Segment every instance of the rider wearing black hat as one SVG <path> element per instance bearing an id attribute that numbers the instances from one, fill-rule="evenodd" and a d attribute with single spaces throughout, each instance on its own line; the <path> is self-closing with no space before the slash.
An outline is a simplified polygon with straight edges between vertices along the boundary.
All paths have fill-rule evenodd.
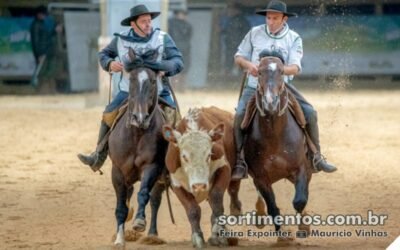
<path id="1" fill-rule="evenodd" d="M 246 35 L 239 46 L 235 58 L 235 63 L 242 68 L 246 70 L 248 74 L 244 88 L 236 110 L 234 125 L 234 134 L 236 146 L 237 161 L 232 171 L 232 180 L 238 180 L 247 177 L 247 166 L 245 162 L 242 147 L 244 143 L 244 132 L 240 126 L 243 119 L 247 103 L 254 94 L 256 90 L 258 79 L 258 75 L 259 53 L 266 49 L 281 54 L 284 61 L 284 80 L 288 88 L 295 96 L 301 106 L 307 122 L 306 129 L 316 147 L 317 151 L 314 155 L 313 159 L 314 167 L 325 172 L 333 172 L 337 170 L 335 166 L 328 163 L 320 152 L 319 135 L 319 131 L 317 121 L 317 114 L 315 110 L 298 91 L 292 83 L 293 77 L 302 71 L 301 61 L 303 53 L 302 39 L 297 33 L 290 29 L 286 22 L 288 18 L 297 16 L 297 14 L 288 12 L 285 2 L 275 0 L 271 0 L 265 9 L 258 11 L 255 13 L 266 17 L 266 24 L 260 25 L 252 28 Z"/>
<path id="2" fill-rule="evenodd" d="M 107 157 L 108 151 L 108 146 L 102 142 L 114 120 L 120 106 L 129 94 L 129 80 L 127 74 L 124 74 L 122 61 L 126 58 L 129 47 L 133 49 L 136 55 L 142 56 L 148 54 L 158 55 L 145 64 L 150 65 L 152 68 L 163 73 L 164 77 L 159 76 L 159 86 L 158 93 L 169 105 L 174 107 L 175 103 L 172 97 L 169 88 L 163 82 L 168 80 L 166 77 L 175 75 L 182 71 L 183 67 L 182 55 L 169 35 L 157 28 L 153 29 L 152 24 L 152 20 L 161 14 L 159 12 L 149 11 L 145 5 L 138 5 L 130 9 L 130 15 L 121 21 L 121 26 L 130 26 L 130 28 L 119 33 L 114 33 L 114 38 L 109 45 L 99 52 L 99 58 L 101 66 L 105 71 L 112 72 L 122 72 L 122 76 L 118 85 L 119 92 L 114 98 L 112 102 L 106 106 L 100 128 L 98 143 L 99 147 L 92 153 L 88 155 L 79 154 L 78 157 L 83 163 L 90 166 L 94 172 L 99 170 Z M 119 61 L 115 60 L 119 57 Z"/>

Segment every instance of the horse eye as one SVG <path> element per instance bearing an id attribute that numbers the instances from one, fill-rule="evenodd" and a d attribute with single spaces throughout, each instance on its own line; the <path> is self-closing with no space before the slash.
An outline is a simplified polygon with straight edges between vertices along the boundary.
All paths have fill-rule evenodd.
<path id="1" fill-rule="evenodd" d="M 188 162 L 188 159 L 186 155 L 184 154 L 183 153 L 182 158 L 185 162 Z"/>

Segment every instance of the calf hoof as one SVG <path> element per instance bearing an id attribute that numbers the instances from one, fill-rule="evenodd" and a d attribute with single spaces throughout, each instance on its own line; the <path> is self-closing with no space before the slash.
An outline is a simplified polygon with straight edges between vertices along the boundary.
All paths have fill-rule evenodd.
<path id="1" fill-rule="evenodd" d="M 228 243 L 228 239 L 224 237 L 211 237 L 208 239 L 208 243 L 213 246 L 225 247 L 229 245 Z"/>
<path id="2" fill-rule="evenodd" d="M 193 233 L 192 236 L 192 241 L 193 247 L 197 249 L 201 249 L 205 247 L 205 243 L 204 238 L 202 233 L 201 232 L 199 233 Z"/>
<path id="3" fill-rule="evenodd" d="M 144 219 L 136 218 L 133 223 L 133 230 L 134 230 L 138 232 L 144 232 L 146 228 L 146 220 Z"/>

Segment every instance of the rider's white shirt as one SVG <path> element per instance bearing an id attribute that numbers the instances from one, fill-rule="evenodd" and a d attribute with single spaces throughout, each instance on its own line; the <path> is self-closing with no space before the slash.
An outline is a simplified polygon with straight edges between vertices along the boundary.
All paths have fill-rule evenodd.
<path id="1" fill-rule="evenodd" d="M 239 46 L 235 56 L 241 56 L 258 65 L 259 63 L 259 53 L 264 49 L 280 51 L 285 61 L 285 65 L 297 65 L 301 72 L 301 61 L 303 54 L 302 38 L 297 33 L 290 29 L 286 23 L 282 30 L 276 35 L 270 34 L 267 25 L 263 24 L 252 28 L 246 35 Z M 247 81 L 248 87 L 256 88 L 258 80 L 257 78 L 249 74 Z M 288 76 L 284 75 L 284 81 L 288 83 L 289 81 L 293 79 L 293 76 Z"/>
<path id="2" fill-rule="evenodd" d="M 161 62 L 164 49 L 164 37 L 166 33 L 160 30 L 156 30 L 149 41 L 145 43 L 131 42 L 123 40 L 120 38 L 118 38 L 118 44 L 117 42 L 118 50 L 118 54 L 119 58 L 127 57 L 128 55 L 129 47 L 134 50 L 135 54 L 139 55 L 143 54 L 149 50 L 153 50 L 158 49 L 158 55 L 157 62 Z M 123 71 L 123 76 L 119 84 L 119 90 L 122 91 L 129 92 L 129 75 Z M 157 76 L 157 81 L 158 95 L 163 91 L 161 77 Z M 128 36 L 130 29 L 121 32 L 120 34 L 125 35 L 123 36 Z"/>

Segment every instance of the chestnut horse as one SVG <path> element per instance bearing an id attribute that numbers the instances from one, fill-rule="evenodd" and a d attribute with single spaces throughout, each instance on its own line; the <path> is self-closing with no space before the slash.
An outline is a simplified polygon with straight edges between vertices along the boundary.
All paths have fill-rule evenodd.
<path id="1" fill-rule="evenodd" d="M 128 216 L 128 205 L 133 193 L 133 184 L 141 180 L 140 189 L 137 196 L 138 204 L 138 208 L 133 225 L 133 229 L 140 232 L 145 230 L 146 225 L 145 214 L 145 208 L 150 199 L 152 211 L 151 224 L 148 235 L 152 235 L 157 236 L 157 213 L 160 205 L 163 188 L 158 187 L 162 184 L 154 185 L 165 169 L 165 165 L 164 161 L 168 144 L 163 138 L 161 131 L 164 124 L 164 120 L 158 103 L 157 82 L 157 73 L 141 64 L 143 61 L 135 55 L 132 49 L 129 49 L 130 64 L 124 65 L 129 74 L 129 82 L 130 80 L 128 103 L 128 109 L 115 126 L 110 135 L 109 140 L 109 155 L 112 162 L 112 182 L 116 193 L 117 199 L 115 214 L 117 222 L 117 236 L 114 244 L 118 246 L 125 246 L 124 224 Z M 150 194 L 154 186 L 153 193 Z"/>
<path id="2" fill-rule="evenodd" d="M 283 61 L 279 54 L 275 52 L 263 51 L 260 56 L 258 83 L 257 89 L 255 95 L 255 104 L 256 112 L 252 122 L 247 129 L 246 138 L 244 145 L 244 149 L 245 159 L 248 165 L 250 175 L 253 179 L 254 184 L 260 195 L 264 200 L 267 205 L 268 213 L 274 218 L 281 214 L 276 204 L 275 197 L 272 187 L 272 183 L 285 178 L 295 184 L 295 195 L 293 201 L 293 206 L 298 213 L 303 214 L 305 208 L 308 200 L 308 188 L 312 173 L 311 163 L 307 156 L 307 146 L 304 133 L 287 107 L 289 103 L 288 90 L 283 79 Z M 231 196 L 238 192 L 239 188 L 239 182 L 231 182 L 229 190 Z M 237 211 L 240 210 L 241 205 L 239 201 L 234 199 L 231 205 L 231 210 Z M 257 215 L 263 210 L 264 203 L 260 204 L 260 197 L 257 203 Z M 309 231 L 309 227 L 303 224 L 299 224 L 299 229 Z M 277 231 L 281 229 L 281 225 L 275 224 L 275 228 Z"/>

